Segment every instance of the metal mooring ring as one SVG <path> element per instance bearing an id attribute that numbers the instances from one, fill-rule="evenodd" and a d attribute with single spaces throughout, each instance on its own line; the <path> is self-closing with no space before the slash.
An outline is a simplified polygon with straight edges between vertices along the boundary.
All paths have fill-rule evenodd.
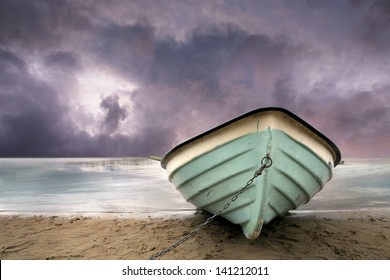
<path id="1" fill-rule="evenodd" d="M 268 167 L 272 166 L 273 162 L 271 158 L 268 155 L 262 158 L 264 159 L 261 160 L 261 164 L 266 168 L 270 168 Z M 268 161 L 268 163 L 265 162 Z"/>

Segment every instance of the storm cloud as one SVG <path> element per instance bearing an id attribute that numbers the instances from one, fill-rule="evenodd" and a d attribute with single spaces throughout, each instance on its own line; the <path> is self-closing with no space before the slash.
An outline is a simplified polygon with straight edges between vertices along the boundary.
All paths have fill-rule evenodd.
<path id="1" fill-rule="evenodd" d="M 288 1 L 284 2 L 264 1 L 109 1 L 44 1 L 1 0 L 0 5 L 0 157 L 61 156 L 138 156 L 161 155 L 174 145 L 233 117 L 259 107 L 274 106 L 284 107 L 299 115 L 332 139 L 340 148 L 344 156 L 360 157 L 389 156 L 390 126 L 390 6 L 387 1 Z"/>

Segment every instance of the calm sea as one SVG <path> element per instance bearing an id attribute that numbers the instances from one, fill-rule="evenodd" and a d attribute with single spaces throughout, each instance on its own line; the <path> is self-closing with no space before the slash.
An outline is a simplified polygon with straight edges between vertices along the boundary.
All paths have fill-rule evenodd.
<path id="1" fill-rule="evenodd" d="M 195 212 L 195 207 L 185 201 L 169 182 L 165 172 L 160 166 L 158 162 L 144 158 L 78 158 L 32 159 L 4 159 L 0 160 L 0 214 L 33 214 L 100 215 L 105 213 L 119 215 L 178 215 L 191 213 Z M 309 203 L 299 208 L 299 212 L 315 212 L 341 210 L 365 210 L 376 209 L 390 211 L 390 159 L 346 159 L 344 164 L 337 167 L 334 171 L 334 177 Z"/>

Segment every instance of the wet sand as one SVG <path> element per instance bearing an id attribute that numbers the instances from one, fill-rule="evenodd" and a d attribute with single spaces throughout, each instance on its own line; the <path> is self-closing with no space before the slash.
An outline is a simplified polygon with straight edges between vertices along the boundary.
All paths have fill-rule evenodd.
<path id="1" fill-rule="evenodd" d="M 217 218 L 182 245 L 165 255 L 160 259 L 194 259 L 198 260 L 211 259 L 219 260 L 228 259 L 330 259 L 334 260 L 361 259 L 369 260 L 390 259 L 390 213 L 354 212 L 314 215 L 293 215 L 277 218 L 264 227 L 260 237 L 256 240 L 247 240 L 241 232 L 240 227 L 232 224 L 221 218 Z M 41 260 L 64 259 L 85 259 L 92 260 L 111 259 L 115 260 L 128 259 L 145 259 L 176 242 L 180 238 L 207 219 L 207 214 L 203 213 L 179 218 L 155 218 L 151 217 L 139 219 L 131 218 L 99 217 L 28 216 L 0 216 L 0 259 L 37 259 Z"/>

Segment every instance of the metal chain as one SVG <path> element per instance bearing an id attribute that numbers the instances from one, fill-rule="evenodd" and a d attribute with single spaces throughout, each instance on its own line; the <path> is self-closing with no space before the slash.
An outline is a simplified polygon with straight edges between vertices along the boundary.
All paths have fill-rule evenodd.
<path id="1" fill-rule="evenodd" d="M 154 260 L 162 256 L 171 251 L 192 237 L 196 233 L 201 229 L 213 221 L 215 217 L 219 216 L 225 210 L 229 207 L 231 203 L 235 201 L 253 182 L 255 178 L 261 175 L 264 170 L 272 165 L 272 160 L 268 153 L 261 161 L 261 167 L 256 171 L 251 179 L 247 182 L 245 186 L 238 191 L 231 199 L 230 201 L 225 204 L 222 208 L 204 222 L 202 223 L 182 238 L 172 245 L 161 251 L 149 257 L 149 260 Z"/>

